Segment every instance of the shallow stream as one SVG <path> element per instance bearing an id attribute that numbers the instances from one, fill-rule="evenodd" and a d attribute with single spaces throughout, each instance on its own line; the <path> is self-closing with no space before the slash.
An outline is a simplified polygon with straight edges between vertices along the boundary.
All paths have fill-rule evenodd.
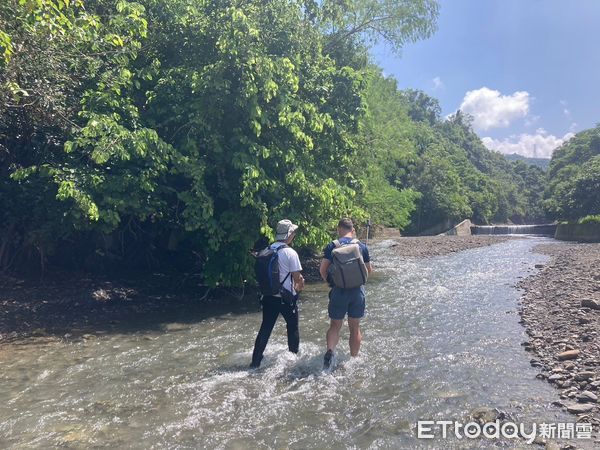
<path id="1" fill-rule="evenodd" d="M 545 238 L 526 238 L 430 259 L 405 259 L 394 254 L 393 241 L 380 241 L 371 247 L 377 274 L 368 283 L 367 316 L 363 322 L 363 346 L 359 358 L 350 359 L 345 327 L 334 370 L 329 374 L 321 371 L 327 323 L 325 286 L 318 284 L 308 286 L 301 303 L 301 353 L 297 356 L 286 352 L 285 325 L 280 317 L 259 370 L 248 370 L 253 342 L 260 324 L 260 312 L 257 307 L 240 306 L 225 314 L 221 308 L 201 320 L 183 315 L 176 323 L 165 322 L 160 330 L 134 328 L 128 333 L 106 334 L 82 340 L 6 346 L 0 349 L 0 448 L 100 447 L 123 448 L 439 448 L 457 447 L 490 448 L 498 444 L 488 440 L 417 440 L 416 423 L 418 419 L 466 421 L 472 409 L 483 406 L 501 409 L 518 422 L 574 422 L 573 418 L 550 404 L 559 398 L 552 386 L 535 378 L 537 371 L 529 365 L 530 355 L 519 345 L 527 338 L 516 314 L 520 293 L 515 287 L 519 277 L 528 275 L 545 257 L 530 251 L 535 244 L 550 241 Z M 512 440 L 510 447 L 526 447 L 525 442 Z"/>

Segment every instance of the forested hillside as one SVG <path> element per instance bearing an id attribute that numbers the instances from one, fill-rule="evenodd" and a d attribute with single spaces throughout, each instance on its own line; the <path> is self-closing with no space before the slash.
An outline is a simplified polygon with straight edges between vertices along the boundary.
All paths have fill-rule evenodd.
<path id="1" fill-rule="evenodd" d="M 446 120 L 440 117 L 441 109 L 436 99 L 414 90 L 398 91 L 394 79 L 384 79 L 374 67 L 366 94 L 367 113 L 363 119 L 364 156 L 368 162 L 365 180 L 366 193 L 362 206 L 379 223 L 400 228 L 410 233 L 418 233 L 441 222 L 455 222 L 468 218 L 482 224 L 493 222 L 504 223 L 510 220 L 516 223 L 533 222 L 545 219 L 540 203 L 543 190 L 544 173 L 540 168 L 520 162 L 508 162 L 501 154 L 488 150 L 472 129 L 469 117 L 458 112 Z"/>
<path id="2" fill-rule="evenodd" d="M 544 204 L 550 216 L 556 219 L 565 220 L 577 220 L 589 216 L 598 216 L 595 220 L 600 222 L 600 179 L 600 124 L 595 127 L 579 133 L 554 151 L 548 173 L 548 184 L 545 194 L 545 200 Z"/>
<path id="3" fill-rule="evenodd" d="M 399 90 L 394 79 L 386 78 L 369 60 L 368 49 L 381 39 L 396 49 L 435 32 L 438 5 L 433 0 L 376 1 L 246 0 L 142 0 L 135 2 L 108 0 L 7 0 L 0 5 L 0 269 L 44 268 L 47 263 L 90 268 L 153 268 L 166 266 L 201 271 L 207 283 L 239 284 L 250 276 L 250 250 L 258 239 L 272 238 L 271 226 L 284 216 L 301 225 L 298 246 L 321 249 L 338 218 L 344 215 L 418 233 L 437 223 L 471 218 L 477 223 L 542 220 L 541 199 L 544 174 L 540 169 L 487 150 L 472 129 L 469 117 L 459 112 L 444 120 L 437 100 L 419 91 Z"/>

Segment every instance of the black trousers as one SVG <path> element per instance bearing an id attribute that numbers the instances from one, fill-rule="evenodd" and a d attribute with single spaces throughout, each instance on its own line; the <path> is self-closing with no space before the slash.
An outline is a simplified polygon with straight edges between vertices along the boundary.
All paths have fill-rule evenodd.
<path id="1" fill-rule="evenodd" d="M 284 302 L 280 297 L 268 296 L 264 296 L 262 300 L 263 312 L 263 317 L 261 326 L 255 342 L 251 366 L 258 367 L 262 360 L 263 354 L 279 314 L 283 316 L 286 322 L 288 346 L 290 352 L 297 353 L 299 348 L 299 319 L 297 303 L 298 295 L 293 303 Z"/>

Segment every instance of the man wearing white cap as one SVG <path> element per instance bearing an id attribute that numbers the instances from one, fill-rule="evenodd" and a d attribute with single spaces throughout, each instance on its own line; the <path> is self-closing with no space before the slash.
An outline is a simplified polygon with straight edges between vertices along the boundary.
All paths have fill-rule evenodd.
<path id="1" fill-rule="evenodd" d="M 279 268 L 279 280 L 282 289 L 291 293 L 292 299 L 283 298 L 281 294 L 269 295 L 263 295 L 262 299 L 263 313 L 262 323 L 256 339 L 252 359 L 251 367 L 255 368 L 259 367 L 262 360 L 263 354 L 279 314 L 284 317 L 287 327 L 288 348 L 290 352 L 297 353 L 299 348 L 298 308 L 297 304 L 298 294 L 304 287 L 304 279 L 301 274 L 302 269 L 297 252 L 289 246 L 295 238 L 298 227 L 289 220 L 285 219 L 278 222 L 276 230 L 276 242 L 270 245 L 270 248 L 277 251 Z"/>

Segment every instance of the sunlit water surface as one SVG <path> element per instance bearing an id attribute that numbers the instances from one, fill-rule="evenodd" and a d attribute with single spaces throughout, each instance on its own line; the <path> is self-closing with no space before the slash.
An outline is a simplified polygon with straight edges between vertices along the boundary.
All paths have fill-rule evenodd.
<path id="1" fill-rule="evenodd" d="M 492 447 L 500 443 L 488 440 L 417 440 L 416 423 L 419 419 L 467 421 L 469 411 L 484 405 L 505 411 L 515 420 L 525 422 L 571 422 L 575 421 L 550 404 L 558 399 L 557 391 L 535 377 L 537 371 L 529 365 L 530 356 L 519 345 L 527 338 L 516 314 L 519 295 L 515 283 L 546 258 L 529 250 L 544 238 L 528 238 L 429 259 L 413 260 L 396 256 L 388 240 L 371 246 L 377 272 L 368 285 L 368 312 L 363 324 L 364 341 L 359 358 L 349 358 L 346 327 L 340 343 L 335 369 L 330 373 L 323 372 L 324 334 L 328 324 L 326 291 L 323 285 L 311 285 L 303 295 L 301 307 L 301 350 L 298 356 L 286 352 L 285 323 L 280 317 L 268 346 L 262 368 L 248 371 L 253 342 L 262 319 L 258 308 L 243 308 L 224 314 L 218 311 L 200 320 L 183 314 L 179 324 L 165 323 L 161 330 L 135 327 L 128 333 L 100 335 L 94 339 L 7 346 L 0 349 L 0 447 L 25 448 L 73 447 L 148 448 L 408 448 Z M 526 447 L 525 443 L 512 440 L 510 447 Z"/>

